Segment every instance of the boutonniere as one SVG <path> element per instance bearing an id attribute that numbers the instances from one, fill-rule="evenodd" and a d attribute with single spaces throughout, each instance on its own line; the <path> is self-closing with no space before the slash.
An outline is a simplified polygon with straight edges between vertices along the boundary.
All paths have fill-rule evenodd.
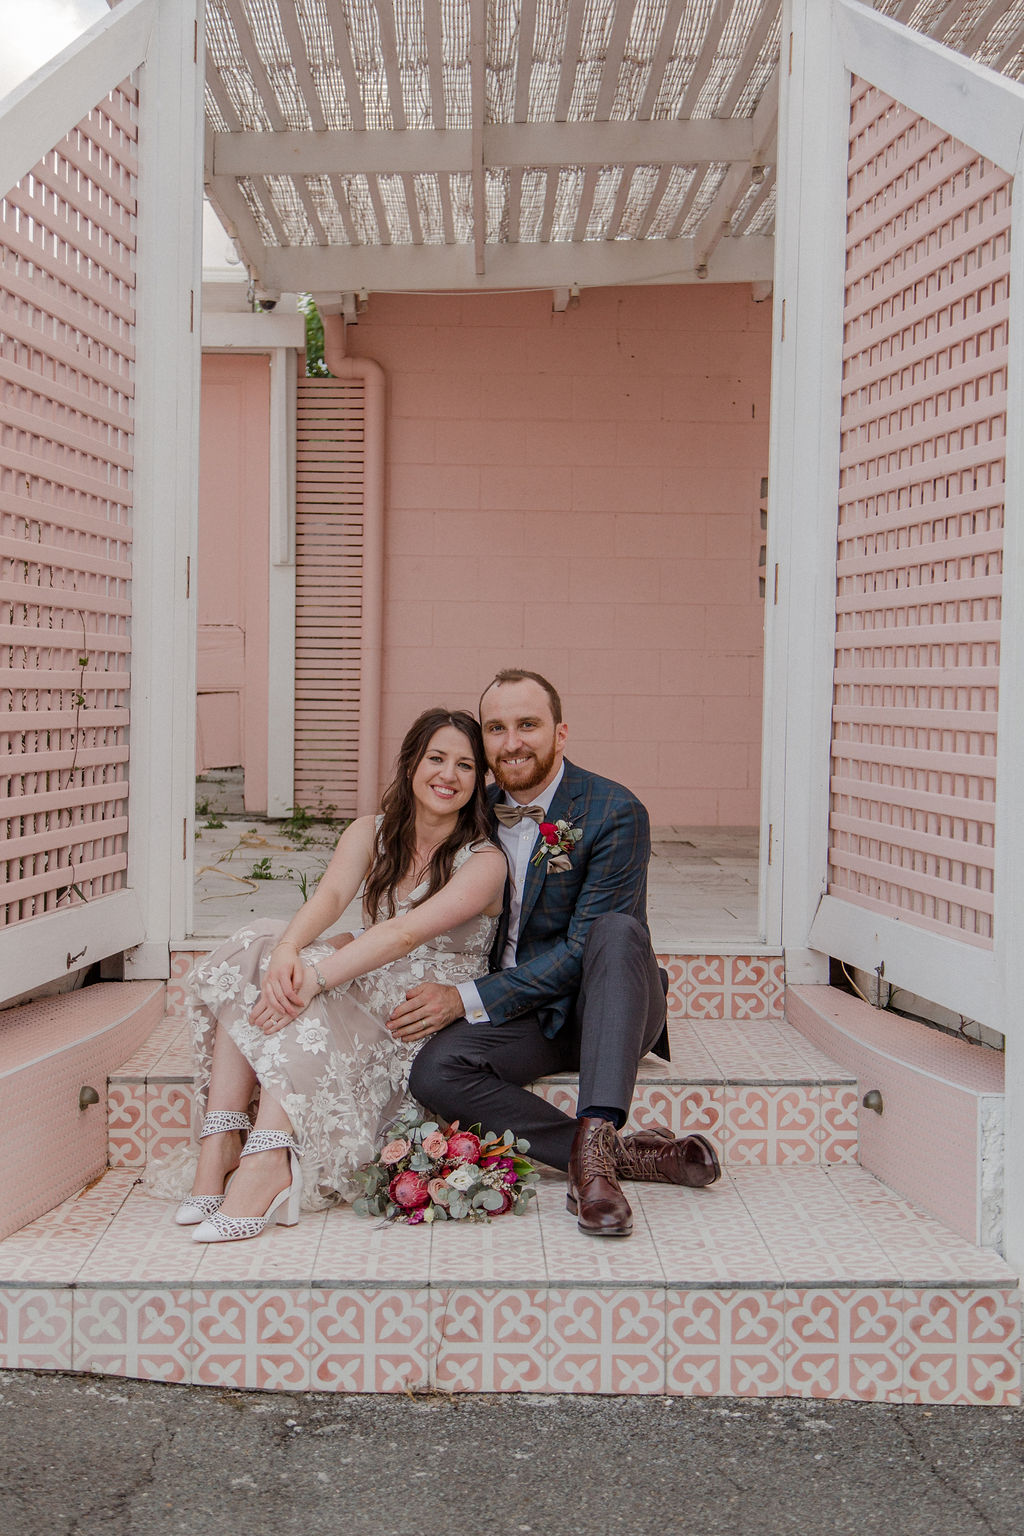
<path id="1" fill-rule="evenodd" d="M 540 842 L 531 859 L 531 863 L 539 866 L 546 858 L 549 871 L 563 872 L 572 868 L 568 854 L 581 839 L 583 835 L 582 829 L 573 825 L 572 820 L 560 819 L 555 822 L 543 822 L 539 823 Z"/>

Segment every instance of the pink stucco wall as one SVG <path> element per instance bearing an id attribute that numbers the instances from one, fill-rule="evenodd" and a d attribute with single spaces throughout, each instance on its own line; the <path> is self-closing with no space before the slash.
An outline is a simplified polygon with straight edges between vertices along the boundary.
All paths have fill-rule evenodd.
<path id="1" fill-rule="evenodd" d="M 759 488 L 767 469 L 771 304 L 753 302 L 749 285 L 586 290 L 578 308 L 554 314 L 550 293 L 455 297 L 372 296 L 368 312 L 349 332 L 349 350 L 381 362 L 389 384 L 384 761 L 389 767 L 406 724 L 428 702 L 474 707 L 481 687 L 501 666 L 524 665 L 548 674 L 563 693 L 573 759 L 630 785 L 648 805 L 654 824 L 753 825 L 758 819 L 763 609 L 758 592 Z"/>

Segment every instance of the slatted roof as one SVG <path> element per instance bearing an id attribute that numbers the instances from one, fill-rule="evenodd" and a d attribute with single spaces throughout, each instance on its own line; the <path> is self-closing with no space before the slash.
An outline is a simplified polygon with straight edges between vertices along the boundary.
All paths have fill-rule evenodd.
<path id="1" fill-rule="evenodd" d="M 341 293 L 537 287 L 694 280 L 762 280 L 771 278 L 780 29 L 779 0 L 207 0 L 207 193 L 254 277 L 266 290 Z M 878 9 L 1002 71 L 1024 76 L 1024 0 L 876 0 Z"/>

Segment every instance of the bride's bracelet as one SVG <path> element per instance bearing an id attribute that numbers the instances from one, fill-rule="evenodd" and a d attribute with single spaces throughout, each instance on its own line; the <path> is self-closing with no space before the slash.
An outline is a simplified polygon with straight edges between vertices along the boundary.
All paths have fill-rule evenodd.
<path id="1" fill-rule="evenodd" d="M 313 973 L 321 992 L 325 992 L 329 990 L 329 985 L 320 970 L 316 963 L 310 963 L 307 966 Z"/>
<path id="2" fill-rule="evenodd" d="M 272 952 L 275 952 L 277 948 L 287 945 L 292 948 L 298 953 L 299 948 L 293 941 L 282 938 L 273 948 Z"/>

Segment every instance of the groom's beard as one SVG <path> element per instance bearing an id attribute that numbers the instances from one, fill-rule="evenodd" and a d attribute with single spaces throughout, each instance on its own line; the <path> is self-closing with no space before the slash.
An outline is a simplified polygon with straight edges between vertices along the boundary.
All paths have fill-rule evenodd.
<path id="1" fill-rule="evenodd" d="M 529 758 L 520 766 L 507 772 L 501 759 L 491 765 L 494 778 L 499 787 L 511 795 L 526 793 L 543 783 L 554 767 L 556 752 L 555 745 L 553 741 L 550 750 L 544 755 L 530 754 Z"/>

